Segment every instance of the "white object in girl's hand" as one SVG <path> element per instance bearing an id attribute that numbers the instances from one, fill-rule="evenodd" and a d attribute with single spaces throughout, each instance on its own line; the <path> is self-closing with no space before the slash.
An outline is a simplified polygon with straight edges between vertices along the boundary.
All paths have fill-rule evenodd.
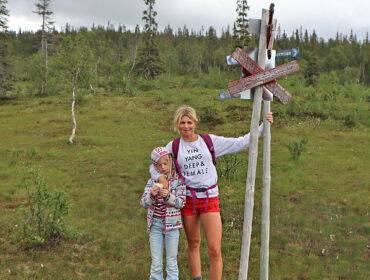
<path id="1" fill-rule="evenodd" d="M 162 189 L 163 188 L 163 184 L 159 183 L 154 183 L 154 187 L 159 187 L 157 188 Z"/>

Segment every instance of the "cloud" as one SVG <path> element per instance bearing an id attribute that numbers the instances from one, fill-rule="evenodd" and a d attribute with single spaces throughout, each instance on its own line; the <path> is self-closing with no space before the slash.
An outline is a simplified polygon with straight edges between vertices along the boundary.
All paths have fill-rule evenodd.
<path id="1" fill-rule="evenodd" d="M 363 38 L 369 29 L 368 11 L 370 10 L 370 0 L 352 0 L 350 4 L 348 0 L 275 0 L 275 18 L 277 18 L 282 30 L 286 30 L 289 36 L 297 28 L 308 29 L 311 33 L 314 28 L 318 36 L 326 38 L 335 36 L 336 32 L 347 34 L 352 30 L 360 32 L 357 37 Z M 67 23 L 75 27 L 83 26 L 88 27 L 95 25 L 107 25 L 108 21 L 114 25 L 123 24 L 128 28 L 132 29 L 138 24 L 142 26 L 142 13 L 145 8 L 145 3 L 141 0 L 51 0 L 51 4 L 54 15 L 55 25 L 58 30 Z M 190 29 L 199 31 L 203 25 L 206 30 L 210 26 L 215 27 L 219 35 L 222 28 L 226 29 L 229 24 L 231 28 L 236 18 L 236 0 L 156 0 L 155 9 L 158 13 L 157 21 L 161 30 L 169 24 L 175 30 L 185 25 Z M 18 30 L 19 26 L 26 26 L 28 30 L 38 30 L 41 18 L 31 12 L 35 9 L 35 0 L 10 0 L 7 7 L 10 11 L 9 27 L 14 30 Z M 247 17 L 260 19 L 262 8 L 269 8 L 271 0 L 248 0 L 249 9 Z"/>

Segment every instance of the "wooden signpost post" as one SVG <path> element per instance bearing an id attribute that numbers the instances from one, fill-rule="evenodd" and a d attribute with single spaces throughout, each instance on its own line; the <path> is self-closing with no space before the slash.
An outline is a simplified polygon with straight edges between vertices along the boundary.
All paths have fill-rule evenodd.
<path id="1" fill-rule="evenodd" d="M 260 21 L 254 19 L 250 21 L 249 32 L 253 34 L 259 34 L 258 64 L 246 52 L 239 48 L 236 49 L 232 55 L 227 57 L 227 65 L 233 65 L 240 64 L 243 68 L 243 74 L 248 73 L 241 79 L 228 84 L 228 90 L 220 93 L 220 100 L 236 97 L 243 97 L 243 94 L 246 90 L 254 88 L 253 105 L 253 109 L 250 130 L 250 141 L 246 190 L 241 254 L 238 280 L 247 280 L 253 215 L 255 181 L 258 150 L 258 127 L 260 119 L 263 86 L 267 89 L 284 104 L 288 103 L 292 97 L 283 87 L 276 82 L 276 79 L 299 71 L 298 61 L 294 61 L 266 70 L 265 71 L 266 53 L 267 59 L 271 58 L 274 35 L 276 27 L 276 19 L 273 22 L 274 4 L 270 4 L 270 10 L 262 9 L 262 18 Z M 270 143 L 271 139 L 270 130 L 270 123 L 266 120 L 266 116 L 270 111 L 270 99 L 266 98 L 264 102 L 264 132 L 263 155 L 262 227 L 261 232 L 260 273 L 260 279 L 264 280 L 268 280 L 269 250 L 269 231 L 270 223 L 269 219 L 270 211 Z M 299 55 L 299 49 L 293 49 L 289 50 L 283 50 L 280 55 L 280 58 L 291 57 L 295 57 Z M 250 54 L 250 48 L 245 48 Z"/>
<path id="2" fill-rule="evenodd" d="M 258 127 L 260 118 L 262 95 L 262 86 L 258 86 L 255 90 L 253 104 L 253 108 L 250 132 L 250 141 L 248 165 L 248 170 L 246 186 L 244 216 L 243 224 L 242 245 L 238 280 L 243 280 L 247 279 L 250 246 L 254 201 L 254 186 L 255 182 L 258 148 Z M 266 47 L 266 34 L 269 14 L 268 10 L 263 9 L 262 12 L 261 29 L 260 33 L 259 48 L 258 63 L 262 69 L 264 69 L 266 56 L 265 57 Z"/>
<path id="3" fill-rule="evenodd" d="M 260 261 L 260 280 L 268 280 L 269 256 L 269 243 L 270 221 L 270 184 L 271 180 L 270 173 L 270 146 L 271 142 L 270 123 L 266 120 L 266 116 L 270 111 L 270 102 L 264 101 L 264 116 L 263 123 L 264 121 L 263 144 L 263 180 L 262 199 L 261 238 Z M 269 13 L 269 20 L 267 41 L 268 47 L 268 56 L 270 56 L 274 38 L 274 30 L 276 27 L 276 20 L 274 21 L 275 27 L 274 29 L 271 25 L 274 12 L 274 4 L 271 3 Z"/>

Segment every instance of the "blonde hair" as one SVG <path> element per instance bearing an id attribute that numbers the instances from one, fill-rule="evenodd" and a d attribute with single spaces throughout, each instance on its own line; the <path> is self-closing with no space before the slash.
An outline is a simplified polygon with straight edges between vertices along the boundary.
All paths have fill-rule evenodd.
<path id="1" fill-rule="evenodd" d="M 169 169 L 167 174 L 166 175 L 168 181 L 169 179 L 169 182 L 172 178 L 177 176 L 178 175 L 173 158 L 174 157 L 170 154 L 168 154 L 164 156 L 159 159 L 166 159 L 169 165 Z"/>
<path id="2" fill-rule="evenodd" d="M 189 106 L 181 106 L 181 107 L 177 109 L 174 115 L 173 126 L 174 124 L 174 130 L 175 132 L 179 132 L 178 128 L 180 124 L 181 119 L 185 116 L 189 118 L 194 122 L 197 123 L 198 121 L 195 109 Z"/>

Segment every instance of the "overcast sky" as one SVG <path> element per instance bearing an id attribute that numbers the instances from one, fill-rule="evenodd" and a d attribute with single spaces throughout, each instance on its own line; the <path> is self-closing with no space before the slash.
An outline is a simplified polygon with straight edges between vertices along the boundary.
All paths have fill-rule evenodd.
<path id="1" fill-rule="evenodd" d="M 292 31 L 301 26 L 311 32 L 315 30 L 318 36 L 326 39 L 335 37 L 336 31 L 349 36 L 351 28 L 360 40 L 364 39 L 366 32 L 370 32 L 370 0 L 255 0 L 247 0 L 250 7 L 248 18 L 261 18 L 262 7 L 268 9 L 271 2 L 275 3 L 275 17 L 283 30 L 290 35 Z M 75 27 L 91 27 L 93 23 L 97 25 L 107 25 L 108 21 L 116 26 L 123 23 L 128 29 L 132 29 L 138 24 L 142 26 L 142 12 L 145 8 L 144 1 L 138 0 L 51 0 L 55 26 L 59 31 L 67 23 Z M 185 25 L 190 29 L 198 31 L 203 26 L 206 30 L 210 26 L 215 27 L 218 34 L 229 25 L 231 30 L 236 17 L 236 0 L 156 0 L 155 9 L 158 14 L 156 18 L 160 29 L 169 24 L 174 30 Z M 39 29 L 41 19 L 35 14 L 31 12 L 35 10 L 34 4 L 37 0 L 8 0 L 7 8 L 11 12 L 8 24 L 10 30 L 35 30 Z"/>

